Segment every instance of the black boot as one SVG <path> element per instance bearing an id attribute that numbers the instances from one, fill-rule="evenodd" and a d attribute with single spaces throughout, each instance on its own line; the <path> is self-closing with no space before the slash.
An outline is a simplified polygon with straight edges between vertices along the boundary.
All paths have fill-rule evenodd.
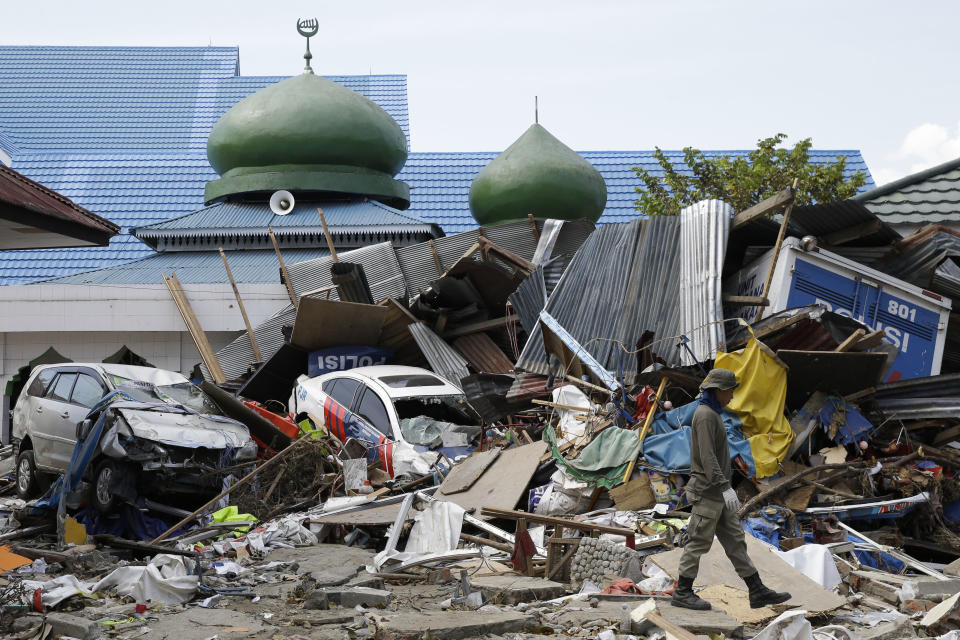
<path id="1" fill-rule="evenodd" d="M 671 600 L 673 606 L 696 610 L 707 610 L 711 609 L 710 603 L 703 600 L 696 595 L 692 589 L 694 578 L 688 577 L 680 576 L 677 583 L 677 586 Z"/>
<path id="2" fill-rule="evenodd" d="M 751 608 L 759 608 L 767 605 L 780 604 L 786 602 L 792 597 L 790 593 L 784 592 L 776 592 L 766 587 L 762 582 L 758 573 L 754 574 L 743 579 L 749 588 L 749 599 Z"/>

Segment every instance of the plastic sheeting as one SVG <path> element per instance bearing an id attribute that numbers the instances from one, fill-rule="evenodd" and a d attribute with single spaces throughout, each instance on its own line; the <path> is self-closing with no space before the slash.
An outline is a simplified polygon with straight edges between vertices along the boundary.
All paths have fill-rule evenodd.
<path id="1" fill-rule="evenodd" d="M 787 385 L 787 367 L 774 356 L 767 347 L 755 339 L 751 339 L 742 351 L 731 353 L 718 353 L 714 367 L 729 369 L 735 373 L 740 384 L 727 408 L 740 417 L 743 432 L 749 441 L 757 478 L 767 477 L 778 473 L 780 463 L 786 456 L 793 440 L 794 434 L 784 413 Z"/>
<path id="2" fill-rule="evenodd" d="M 841 578 L 831 552 L 827 546 L 818 544 L 807 544 L 785 552 L 773 548 L 773 552 L 783 560 L 802 573 L 825 588 L 832 589 L 841 583 Z"/>
<path id="3" fill-rule="evenodd" d="M 417 515 L 403 552 L 388 548 L 374 556 L 372 567 L 368 567 L 368 571 L 375 573 L 388 563 L 401 563 L 436 554 L 443 554 L 457 549 L 465 510 L 453 502 L 436 500 L 429 503 L 426 509 Z"/>
<path id="4" fill-rule="evenodd" d="M 635 460 L 640 450 L 640 442 L 636 431 L 611 427 L 601 432 L 587 445 L 576 459 L 564 460 L 557 449 L 556 435 L 551 426 L 544 429 L 544 440 L 550 444 L 556 464 L 573 478 L 610 489 L 620 483 L 631 460 Z"/>

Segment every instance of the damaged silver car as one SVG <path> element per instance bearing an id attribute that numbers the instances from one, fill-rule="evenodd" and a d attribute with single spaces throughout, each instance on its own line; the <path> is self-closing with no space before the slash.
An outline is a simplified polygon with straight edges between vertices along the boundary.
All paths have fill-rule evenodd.
<path id="1" fill-rule="evenodd" d="M 224 468 L 255 460 L 258 448 L 244 425 L 223 415 L 213 400 L 179 373 L 147 367 L 107 364 L 63 364 L 36 367 L 13 408 L 13 435 L 16 448 L 17 491 L 25 499 L 39 494 L 44 475 L 61 475 L 83 455 L 83 481 L 89 486 L 89 502 L 100 512 L 110 512 L 119 499 L 133 502 L 138 496 L 185 506 L 220 491 Z"/>

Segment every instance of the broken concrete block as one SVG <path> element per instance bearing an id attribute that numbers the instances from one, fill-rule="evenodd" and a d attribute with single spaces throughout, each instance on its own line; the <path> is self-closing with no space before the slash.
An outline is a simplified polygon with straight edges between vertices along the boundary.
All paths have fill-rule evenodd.
<path id="1" fill-rule="evenodd" d="M 303 609 L 329 609 L 329 603 L 327 593 L 318 589 L 309 593 L 304 602 Z"/>
<path id="2" fill-rule="evenodd" d="M 902 619 L 879 624 L 871 628 L 858 629 L 857 633 L 860 640 L 898 640 L 914 638 L 918 637 L 914 630 L 912 622 L 906 615 Z"/>
<path id="3" fill-rule="evenodd" d="M 457 640 L 476 637 L 482 637 L 488 634 L 500 634 L 522 630 L 534 621 L 531 617 L 523 614 L 503 611 L 492 613 L 475 611 L 423 612 L 410 611 L 384 617 L 378 625 L 378 637 L 397 639 L 415 639 L 423 637 L 428 630 L 429 636 L 437 640 Z"/>
<path id="4" fill-rule="evenodd" d="M 942 573 L 949 576 L 960 577 L 960 557 L 949 564 L 943 569 Z"/>
<path id="5" fill-rule="evenodd" d="M 960 592 L 960 579 L 946 580 L 941 580 L 931 577 L 918 577 L 920 578 L 910 580 L 908 584 L 912 585 L 916 597 L 926 599 L 935 599 L 953 595 Z"/>
<path id="6" fill-rule="evenodd" d="M 390 591 L 360 587 L 346 587 L 344 588 L 328 588 L 323 590 L 329 601 L 340 605 L 344 607 L 354 607 L 358 605 L 365 607 L 384 607 L 389 605 L 392 600 L 393 595 Z"/>
<path id="7" fill-rule="evenodd" d="M 57 612 L 53 612 L 46 615 L 45 621 L 52 626 L 52 632 L 54 636 L 63 635 L 78 638 L 81 640 L 94 640 L 101 637 L 100 626 L 95 622 L 87 619 L 64 613 Z"/>
<path id="8" fill-rule="evenodd" d="M 937 603 L 930 600 L 922 599 L 910 599 L 901 603 L 900 610 L 904 613 L 910 616 L 918 612 L 926 613 L 930 611 Z"/>
<path id="9" fill-rule="evenodd" d="M 667 621 L 684 628 L 695 634 L 719 634 L 725 637 L 742 637 L 744 625 L 718 608 L 702 611 L 696 611 L 675 607 L 666 599 L 656 599 L 656 612 Z M 632 632 L 646 634 L 655 626 L 645 619 L 633 621 Z M 629 605 L 632 610 L 638 604 L 635 602 Z"/>
<path id="10" fill-rule="evenodd" d="M 487 600 L 495 604 L 505 604 L 510 605 L 537 600 L 547 600 L 562 596 L 567 592 L 562 584 L 544 579 L 525 576 L 478 576 L 471 578 L 470 583 L 472 589 L 481 591 Z"/>

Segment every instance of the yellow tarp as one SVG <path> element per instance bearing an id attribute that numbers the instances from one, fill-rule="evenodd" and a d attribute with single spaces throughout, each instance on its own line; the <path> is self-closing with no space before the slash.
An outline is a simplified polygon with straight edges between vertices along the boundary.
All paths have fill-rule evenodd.
<path id="1" fill-rule="evenodd" d="M 241 514 L 236 506 L 231 505 L 217 511 L 212 514 L 212 521 L 217 523 L 241 522 L 245 521 L 258 522 L 257 518 L 251 514 Z M 239 537 L 249 530 L 251 526 L 238 526 L 234 531 L 233 536 Z"/>
<path id="2" fill-rule="evenodd" d="M 743 350 L 733 353 L 718 353 L 714 367 L 729 369 L 735 373 L 740 383 L 728 408 L 736 413 L 742 421 L 744 434 L 749 440 L 758 478 L 768 477 L 778 472 L 780 463 L 785 457 L 794 438 L 794 434 L 784 413 L 787 379 L 787 367 L 773 355 L 767 347 L 755 339 L 751 339 Z"/>

